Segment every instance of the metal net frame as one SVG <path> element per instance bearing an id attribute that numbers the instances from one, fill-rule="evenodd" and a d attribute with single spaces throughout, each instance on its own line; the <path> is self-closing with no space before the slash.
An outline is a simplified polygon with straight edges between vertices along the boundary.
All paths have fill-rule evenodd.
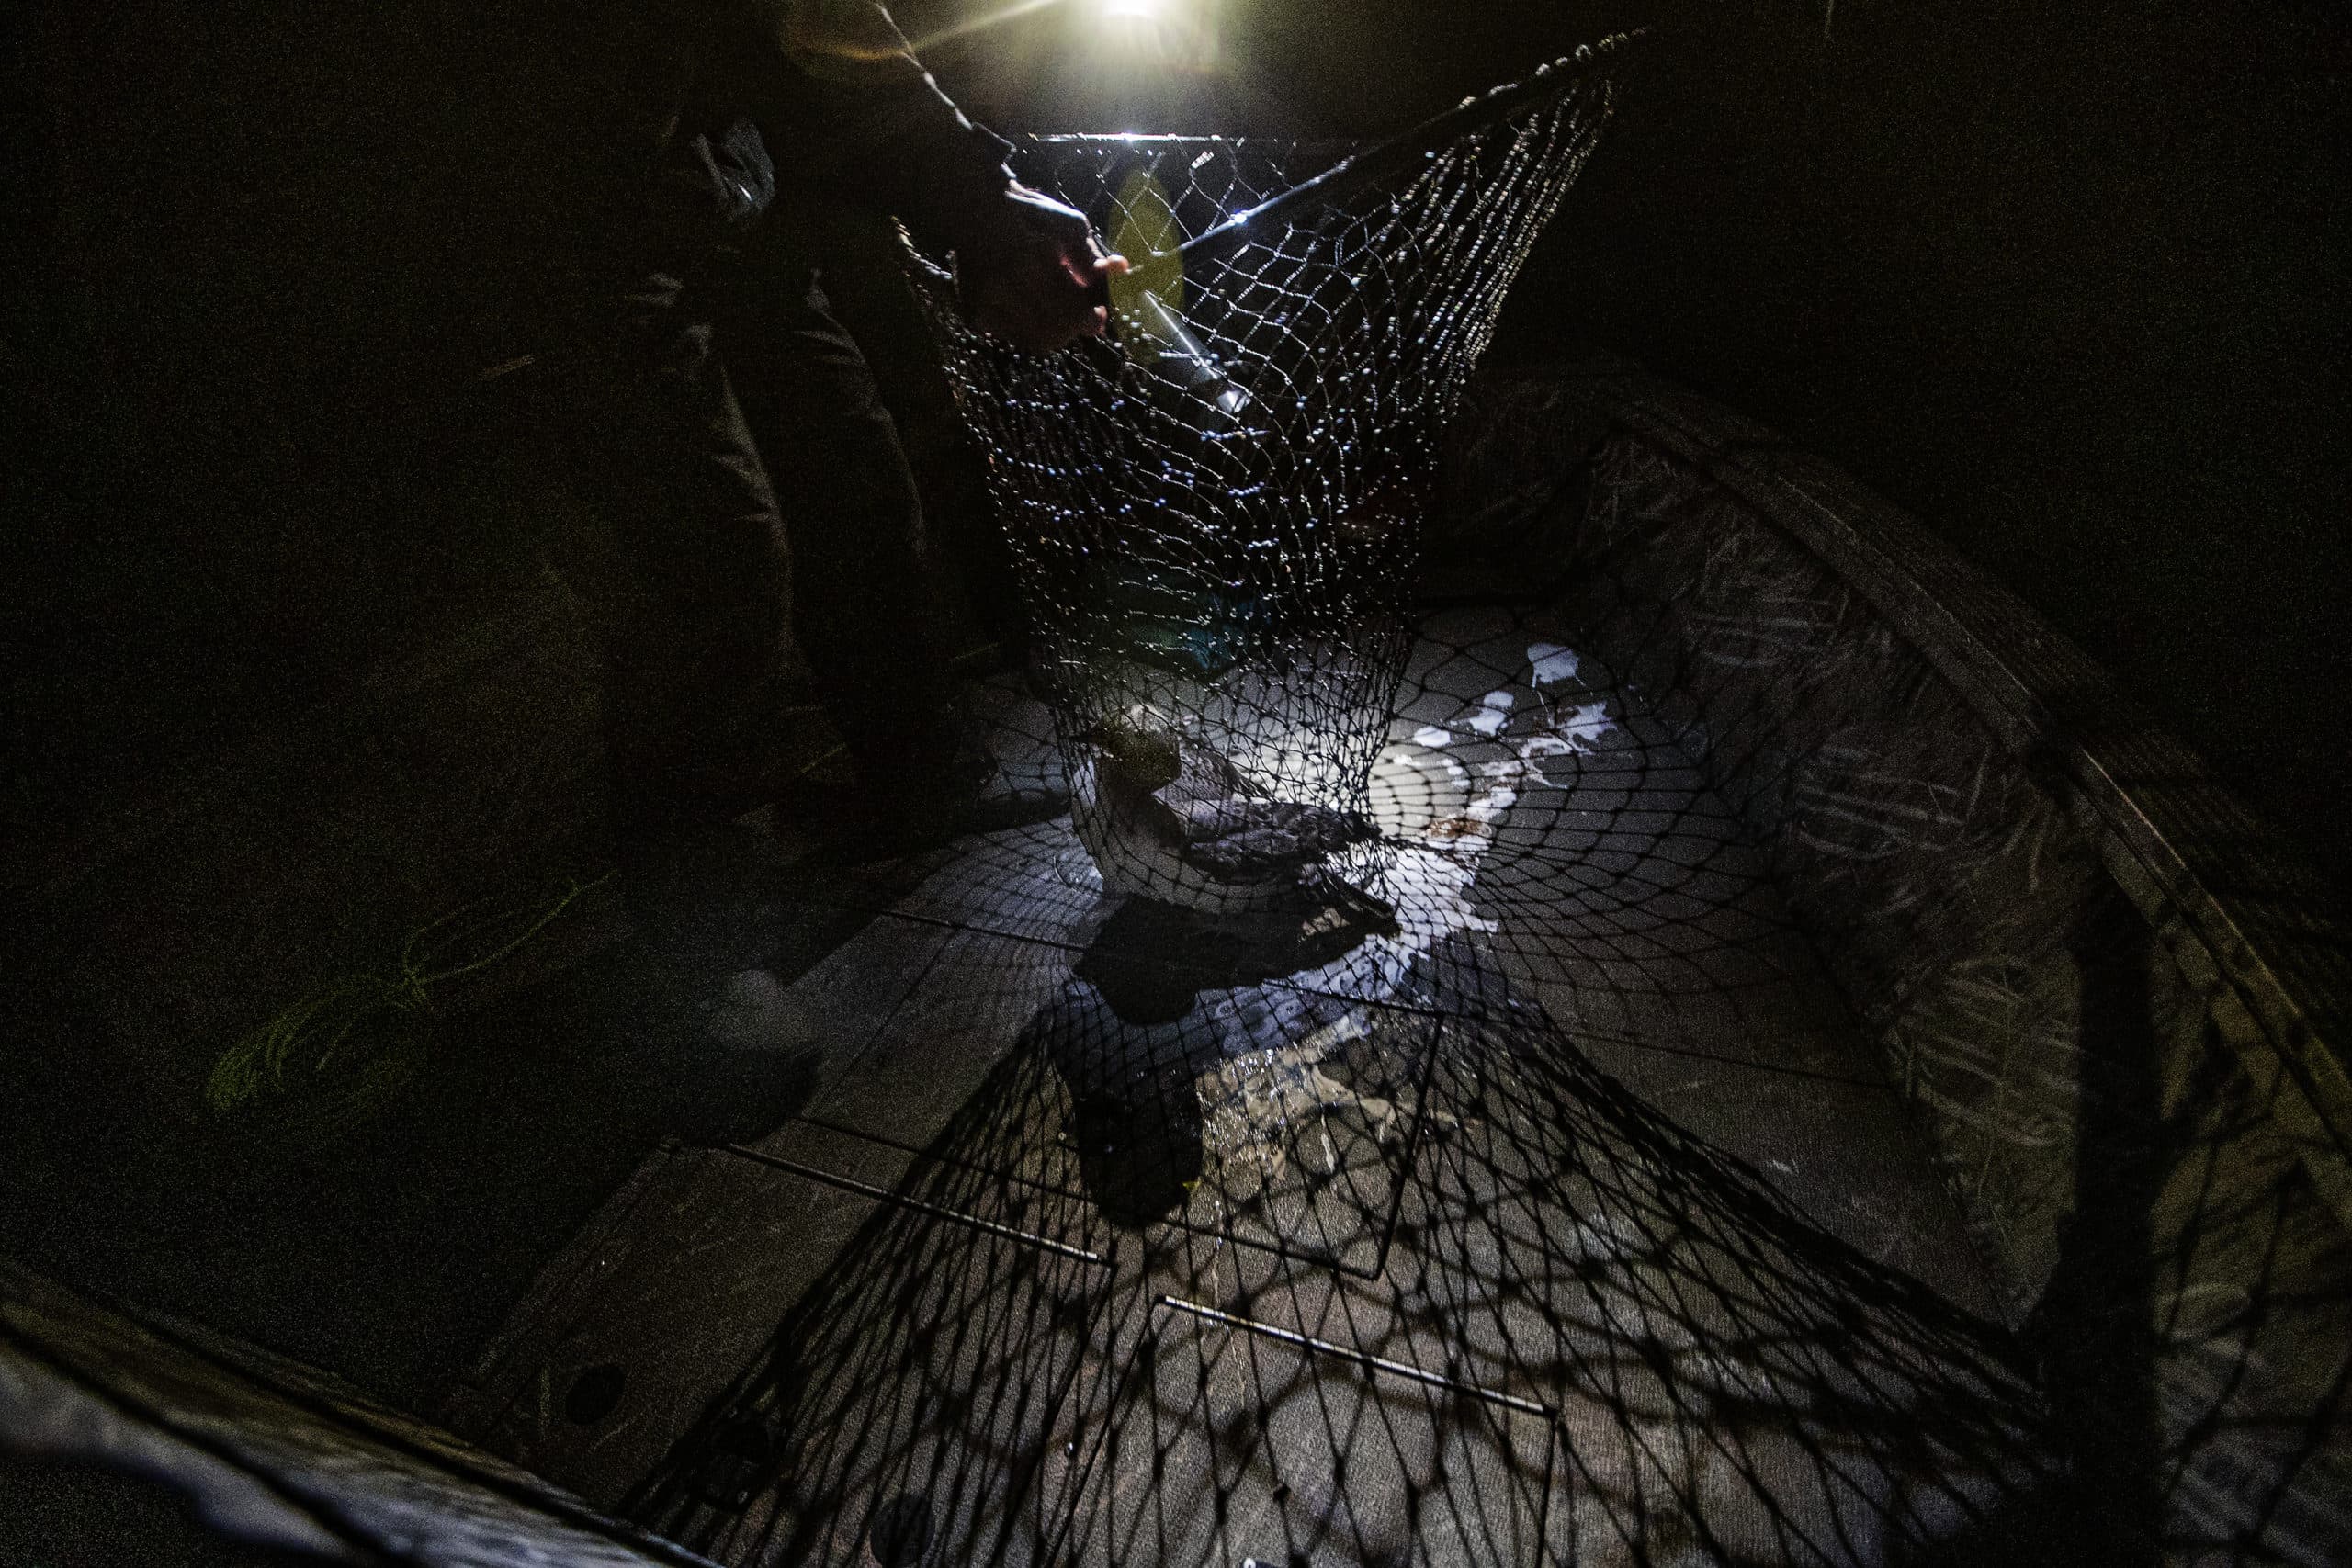
<path id="1" fill-rule="evenodd" d="M 1227 914 L 1282 901 L 1289 863 L 1307 861 L 1361 888 L 1377 884 L 1385 856 L 1368 825 L 1368 783 L 1411 642 L 1408 611 L 1442 435 L 1468 374 L 1491 341 L 1505 293 L 1590 154 L 1613 105 L 1623 39 L 1610 39 L 1334 165 L 1328 143 L 1202 137 L 1037 137 L 1015 159 L 1024 179 L 1086 212 L 1135 269 L 1113 284 L 1114 336 L 1047 356 L 1017 355 L 973 330 L 939 288 L 922 289 L 958 404 L 981 450 L 1033 629 L 1034 672 L 1052 705 L 1077 824 L 1111 888 Z M 1184 753 L 1186 832 L 1250 836 L 1271 810 L 1286 825 L 1263 862 L 1206 870 L 1147 840 L 1102 773 L 1104 726 L 1158 728 Z"/>

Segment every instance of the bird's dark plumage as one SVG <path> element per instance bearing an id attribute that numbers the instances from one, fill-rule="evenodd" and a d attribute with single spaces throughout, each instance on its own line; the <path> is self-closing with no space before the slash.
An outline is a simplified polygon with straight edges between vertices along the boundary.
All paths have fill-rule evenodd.
<path id="1" fill-rule="evenodd" d="M 1289 801 L 1231 799 L 1215 806 L 1197 806 L 1185 815 L 1183 859 L 1214 875 L 1229 878 L 1251 875 L 1276 866 L 1298 867 L 1377 835 L 1371 822 L 1360 813 Z"/>
<path id="2" fill-rule="evenodd" d="M 1321 863 L 1331 853 L 1377 838 L 1376 827 L 1362 813 L 1309 803 L 1269 798 L 1216 748 L 1180 737 L 1164 715 L 1141 705 L 1108 718 L 1089 738 L 1096 749 L 1094 762 L 1075 791 L 1075 827 L 1112 888 L 1210 913 L 1249 913 L 1307 902 L 1376 903 L 1359 894 L 1332 900 L 1317 890 L 1337 888 Z"/>

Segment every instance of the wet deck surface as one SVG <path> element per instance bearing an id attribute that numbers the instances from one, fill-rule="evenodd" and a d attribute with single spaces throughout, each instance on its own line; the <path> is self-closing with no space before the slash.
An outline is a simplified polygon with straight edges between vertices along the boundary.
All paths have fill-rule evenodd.
<path id="1" fill-rule="evenodd" d="M 549 1271 L 454 1414 L 459 1428 L 559 1482 L 727 1562 L 1343 1564 L 1889 1560 L 1959 1532 L 2028 1469 L 2031 1403 L 1981 1314 L 1992 1299 L 1916 1135 L 1773 895 L 1766 866 L 1657 721 L 1540 618 L 1463 610 L 1428 624 L 1374 782 L 1396 934 L 1241 941 L 1153 907 L 1107 900 L 1066 818 L 967 840 L 921 863 L 835 876 L 823 896 L 873 908 L 857 934 L 788 982 L 755 966 L 734 976 L 708 1021 L 742 1050 L 813 1063 L 805 1105 L 788 1123 L 723 1147 L 665 1149 Z M 1054 767 L 1043 710 L 1007 688 L 993 716 L 1007 779 L 1040 786 Z"/>

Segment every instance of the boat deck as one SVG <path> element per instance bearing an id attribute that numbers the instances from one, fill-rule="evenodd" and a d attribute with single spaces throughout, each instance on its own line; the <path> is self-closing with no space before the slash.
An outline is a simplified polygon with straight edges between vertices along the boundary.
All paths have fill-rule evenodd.
<path id="1" fill-rule="evenodd" d="M 1153 906 L 1107 899 L 1066 818 L 972 838 L 914 863 L 793 874 L 794 893 L 871 917 L 796 978 L 745 967 L 706 1021 L 746 1054 L 799 1063 L 798 1114 L 724 1146 L 666 1145 L 544 1276 L 451 1411 L 460 1433 L 725 1563 L 1447 1564 L 1887 1561 L 1970 1529 L 2033 1469 L 2032 1409 L 1959 1218 L 1897 1100 L 1775 894 L 1769 865 L 1657 718 L 1542 615 L 1490 608 L 1445 611 L 1425 624 L 1374 783 L 1398 930 L 1241 938 Z M 990 715 L 1008 789 L 1043 792 L 1056 769 L 1045 712 L 1008 683 Z"/>

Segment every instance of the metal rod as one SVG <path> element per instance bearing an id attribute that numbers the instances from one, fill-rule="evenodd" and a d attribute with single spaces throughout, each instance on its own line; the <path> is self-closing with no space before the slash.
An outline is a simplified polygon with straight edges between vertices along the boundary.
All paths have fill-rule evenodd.
<path id="1" fill-rule="evenodd" d="M 1157 1303 L 1225 1326 L 1258 1335 L 1443 1390 L 1500 1405 L 1517 1412 L 1548 1421 L 1557 1419 L 1555 1410 L 1522 1397 L 1478 1386 L 1356 1348 L 1228 1313 L 1164 1293 Z"/>
<path id="2" fill-rule="evenodd" d="M 755 1162 L 888 1204 L 921 1213 L 1101 1267 L 1107 1259 L 1096 1252 L 884 1189 L 878 1186 L 739 1144 L 724 1145 L 728 1151 Z"/>
<path id="3" fill-rule="evenodd" d="M 1279 194 L 1184 243 L 1177 252 L 1186 265 L 1206 261 L 1248 243 L 1266 223 L 1300 209 L 1325 205 L 1422 161 L 1426 154 L 1560 90 L 1565 79 L 1589 75 L 1625 47 L 1647 35 L 1647 28 L 1611 36 L 1547 65 L 1521 82 L 1498 86 L 1388 140 L 1342 160 L 1329 169 Z"/>

